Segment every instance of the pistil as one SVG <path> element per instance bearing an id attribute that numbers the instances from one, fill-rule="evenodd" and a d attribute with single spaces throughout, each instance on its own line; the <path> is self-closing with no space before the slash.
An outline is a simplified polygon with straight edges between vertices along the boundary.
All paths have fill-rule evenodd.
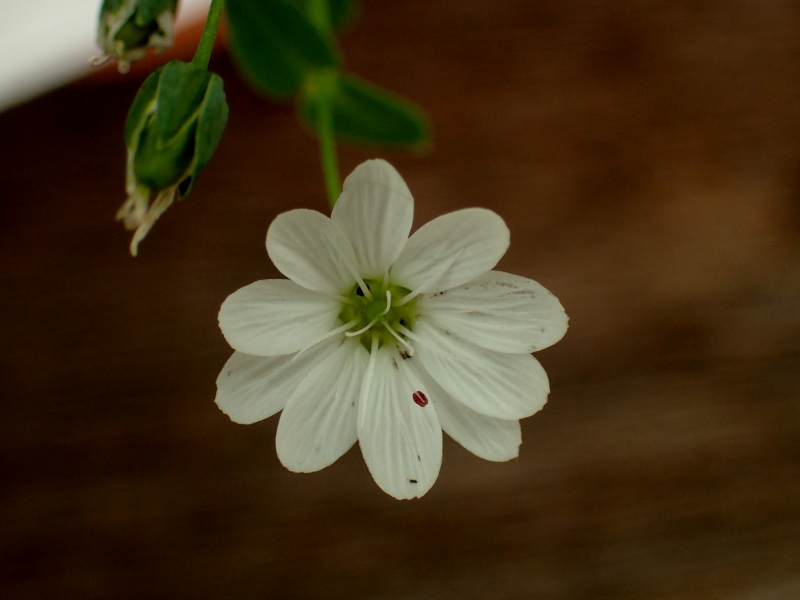
<path id="1" fill-rule="evenodd" d="M 379 348 L 396 342 L 404 346 L 409 354 L 413 354 L 413 350 L 402 331 L 410 331 L 408 325 L 412 327 L 416 317 L 414 301 L 409 302 L 404 299 L 410 293 L 407 289 L 382 280 L 359 279 L 344 300 L 338 320 L 343 324 L 352 324 L 344 334 L 348 337 L 357 337 L 364 347 L 370 351 L 373 346 L 373 341 L 377 342 Z"/>

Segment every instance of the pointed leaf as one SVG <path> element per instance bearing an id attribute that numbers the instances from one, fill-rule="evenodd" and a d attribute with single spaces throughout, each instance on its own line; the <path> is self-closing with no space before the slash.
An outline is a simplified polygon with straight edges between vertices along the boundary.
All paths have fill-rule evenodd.
<path id="1" fill-rule="evenodd" d="M 328 0 L 328 16 L 332 29 L 339 29 L 351 22 L 357 11 L 357 3 L 353 0 Z M 310 6 L 315 0 L 293 0 L 294 4 L 307 15 L 309 14 Z"/>
<path id="2" fill-rule="evenodd" d="M 299 8 L 287 0 L 227 0 L 227 12 L 234 58 L 245 76 L 255 88 L 263 92 L 279 96 L 290 96 L 300 88 L 308 74 L 318 69 L 331 67 L 337 64 L 338 58 L 331 41 L 316 28 Z"/>
<path id="3" fill-rule="evenodd" d="M 368 143 L 391 147 L 421 147 L 429 141 L 429 126 L 427 118 L 422 110 L 410 102 L 375 85 L 350 75 L 343 74 L 338 79 L 335 86 L 331 86 L 333 95 L 333 114 L 336 137 L 343 140 L 361 143 Z M 326 87 L 321 86 L 302 101 L 300 108 L 302 117 L 315 128 L 318 122 L 319 102 L 329 101 L 324 94 L 329 93 Z"/>

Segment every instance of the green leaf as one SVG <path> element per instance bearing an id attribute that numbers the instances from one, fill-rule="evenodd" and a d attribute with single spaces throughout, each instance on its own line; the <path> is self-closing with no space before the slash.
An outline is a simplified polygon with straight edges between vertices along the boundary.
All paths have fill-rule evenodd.
<path id="1" fill-rule="evenodd" d="M 300 114 L 312 127 L 317 128 L 319 102 L 331 101 L 333 106 L 333 119 L 336 138 L 348 141 L 391 147 L 420 148 L 426 145 L 430 139 L 428 119 L 422 109 L 409 101 L 382 88 L 354 76 L 341 74 L 329 92 L 326 86 L 309 87 L 299 106 Z M 332 100 L 326 97 L 332 93 Z"/>
<path id="2" fill-rule="evenodd" d="M 349 23 L 354 17 L 357 11 L 357 3 L 353 0 L 327 0 L 330 25 L 333 29 L 340 29 Z M 309 15 L 310 5 L 316 0 L 293 0 L 293 2 L 304 14 Z"/>
<path id="3" fill-rule="evenodd" d="M 339 29 L 345 26 L 354 18 L 358 8 L 357 3 L 353 0 L 329 0 L 329 5 L 331 24 L 334 29 Z"/>
<path id="4" fill-rule="evenodd" d="M 229 0 L 226 4 L 233 56 L 248 81 L 258 90 L 271 95 L 287 97 L 296 93 L 303 84 L 307 76 L 317 70 L 335 66 L 339 60 L 331 40 L 317 29 L 300 9 L 288 0 Z"/>

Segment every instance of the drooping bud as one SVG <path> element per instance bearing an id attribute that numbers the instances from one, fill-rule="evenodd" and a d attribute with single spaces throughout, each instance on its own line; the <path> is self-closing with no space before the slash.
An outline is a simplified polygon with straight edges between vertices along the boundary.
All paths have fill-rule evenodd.
<path id="1" fill-rule="evenodd" d="M 130 246 L 131 254 L 136 256 L 138 245 L 158 218 L 172 203 L 176 196 L 180 199 L 189 194 L 200 171 L 210 160 L 223 134 L 227 122 L 228 110 L 221 77 L 189 63 L 173 61 L 161 67 L 146 79 L 133 102 L 126 121 L 124 135 L 127 149 L 126 188 L 129 197 L 117 213 L 117 219 L 122 221 L 127 229 L 136 230 Z"/>
<path id="2" fill-rule="evenodd" d="M 174 22 L 178 0 L 104 0 L 98 21 L 97 42 L 104 52 L 104 56 L 94 61 L 98 64 L 114 57 L 117 61 L 120 72 L 127 72 L 131 62 L 142 59 L 150 49 L 163 50 L 172 45 Z"/>

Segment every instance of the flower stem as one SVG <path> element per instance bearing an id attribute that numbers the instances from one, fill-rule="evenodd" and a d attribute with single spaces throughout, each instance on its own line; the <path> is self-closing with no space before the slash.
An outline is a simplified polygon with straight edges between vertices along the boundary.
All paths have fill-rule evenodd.
<path id="1" fill-rule="evenodd" d="M 335 205 L 341 191 L 341 185 L 336 148 L 335 129 L 333 119 L 332 103 L 335 92 L 336 80 L 336 71 L 320 73 L 318 78 L 319 88 L 317 96 L 318 128 L 317 132 L 319 137 L 320 155 L 326 190 L 331 208 Z M 309 19 L 327 37 L 332 35 L 328 0 L 310 0 L 308 8 Z"/>
<path id="2" fill-rule="evenodd" d="M 320 148 L 320 154 L 326 189 L 330 205 L 334 206 L 341 192 L 341 184 L 340 180 L 331 102 L 332 93 L 327 91 L 331 89 L 331 84 L 335 85 L 335 81 L 326 81 L 324 87 L 326 91 L 320 94 L 318 105 L 318 132 Z M 331 78 L 322 76 L 327 80 Z"/>
<path id="3" fill-rule="evenodd" d="M 224 0 L 212 0 L 206 22 L 195 55 L 192 60 L 192 64 L 207 69 L 214 44 L 224 4 Z"/>
<path id="4" fill-rule="evenodd" d="M 308 7 L 308 14 L 310 19 L 319 30 L 326 36 L 330 35 L 331 26 L 330 21 L 330 15 L 328 3 L 328 0 L 310 0 Z"/>

